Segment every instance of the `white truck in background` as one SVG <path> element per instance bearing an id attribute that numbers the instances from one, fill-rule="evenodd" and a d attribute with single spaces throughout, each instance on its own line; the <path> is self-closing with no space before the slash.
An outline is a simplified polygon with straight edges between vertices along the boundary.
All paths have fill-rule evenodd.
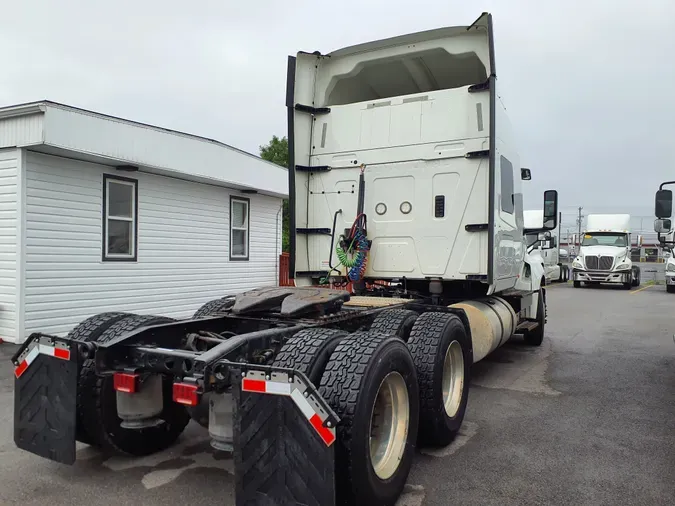
<path id="1" fill-rule="evenodd" d="M 665 264 L 665 273 L 666 291 L 669 293 L 675 293 L 675 258 L 673 255 L 673 247 L 668 247 L 668 255 Z M 672 242 L 673 238 L 672 232 L 670 235 L 670 239 Z"/>
<path id="2" fill-rule="evenodd" d="M 548 231 L 543 233 L 538 231 L 543 228 L 543 220 L 544 214 L 542 209 L 536 210 L 523 210 L 524 231 L 526 242 L 527 250 L 531 258 L 536 258 L 540 259 L 544 271 L 547 285 L 554 282 L 566 282 L 568 279 L 568 271 L 567 266 L 562 264 L 561 259 L 561 253 L 558 241 L 557 230 Z"/>
<path id="3" fill-rule="evenodd" d="M 630 214 L 589 214 L 585 231 L 581 238 L 580 250 L 572 265 L 573 270 L 572 274 L 574 287 L 579 288 L 583 284 L 596 285 L 602 283 L 622 285 L 626 289 L 640 285 L 640 269 L 631 260 L 631 245 Z"/>
<path id="4" fill-rule="evenodd" d="M 660 184 L 659 190 L 655 194 L 655 213 L 656 219 L 654 223 L 654 231 L 657 232 L 657 238 L 663 249 L 669 252 L 666 262 L 665 269 L 665 273 L 666 289 L 668 293 L 675 293 L 675 260 L 674 256 L 675 242 L 675 232 L 672 225 L 672 190 L 664 189 L 664 186 L 674 185 L 675 181 L 665 181 Z"/>

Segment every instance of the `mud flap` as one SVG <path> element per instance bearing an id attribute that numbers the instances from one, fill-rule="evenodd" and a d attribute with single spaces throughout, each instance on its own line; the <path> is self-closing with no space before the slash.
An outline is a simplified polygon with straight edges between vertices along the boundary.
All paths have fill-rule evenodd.
<path id="1" fill-rule="evenodd" d="M 52 336 L 37 334 L 30 337 L 13 358 L 15 370 L 14 440 L 17 447 L 37 455 L 60 463 L 71 464 L 75 461 L 76 398 L 78 371 L 76 347 L 72 342 Z"/>
<path id="2" fill-rule="evenodd" d="M 306 505 L 335 506 L 335 460 L 334 456 L 335 426 L 339 420 L 319 395 L 306 377 L 267 368 L 266 371 L 249 371 L 235 373 L 238 378 L 233 385 L 235 404 L 234 429 L 234 457 L 237 506 L 264 505 Z"/>

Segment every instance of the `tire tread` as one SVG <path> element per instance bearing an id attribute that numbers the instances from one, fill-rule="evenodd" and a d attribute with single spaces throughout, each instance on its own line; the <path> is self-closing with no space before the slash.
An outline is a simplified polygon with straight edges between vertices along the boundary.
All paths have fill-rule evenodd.
<path id="1" fill-rule="evenodd" d="M 276 366 L 294 369 L 308 376 L 314 364 L 315 359 L 325 347 L 328 341 L 343 338 L 349 335 L 346 331 L 336 329 L 324 328 L 311 328 L 300 331 L 292 337 L 284 344 L 274 360 L 274 365 Z M 312 381 L 320 382 L 320 378 L 308 378 Z"/>
<path id="2" fill-rule="evenodd" d="M 406 321 L 415 318 L 415 319 L 420 315 L 416 312 L 411 310 L 401 309 L 390 309 L 382 312 L 376 317 L 370 327 L 370 331 L 383 334 L 397 336 L 407 341 L 408 335 L 401 335 L 405 330 L 404 326 Z"/>

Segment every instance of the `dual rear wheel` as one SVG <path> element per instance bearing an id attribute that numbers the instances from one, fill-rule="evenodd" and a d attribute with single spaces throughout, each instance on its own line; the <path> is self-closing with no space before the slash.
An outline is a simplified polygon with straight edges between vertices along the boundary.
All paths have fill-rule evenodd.
<path id="1" fill-rule="evenodd" d="M 464 323 L 457 315 L 450 313 L 425 313 L 421 315 L 409 310 L 388 310 L 381 313 L 371 326 L 370 331 L 351 334 L 331 329 L 310 329 L 302 331 L 287 341 L 277 356 L 275 365 L 294 368 L 306 374 L 342 421 L 337 429 L 336 454 L 336 489 L 343 503 L 393 505 L 405 486 L 417 444 L 440 446 L 448 445 L 458 432 L 463 420 L 468 398 L 469 373 L 472 360 L 471 345 Z"/>

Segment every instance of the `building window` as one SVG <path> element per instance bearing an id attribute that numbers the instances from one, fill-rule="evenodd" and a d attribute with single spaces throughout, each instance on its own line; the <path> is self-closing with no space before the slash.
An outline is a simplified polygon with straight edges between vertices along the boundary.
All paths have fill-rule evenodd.
<path id="1" fill-rule="evenodd" d="M 103 181 L 103 261 L 135 261 L 137 257 L 137 213 L 138 195 L 137 180 L 104 174 Z"/>
<path id="2" fill-rule="evenodd" d="M 501 186 L 501 207 L 502 211 L 511 214 L 514 212 L 514 186 L 513 167 L 510 161 L 501 155 L 500 160 Z"/>
<path id="3" fill-rule="evenodd" d="M 247 198 L 231 197 L 230 202 L 230 260 L 249 260 L 249 236 L 250 226 L 249 222 L 250 212 L 250 202 Z"/>

